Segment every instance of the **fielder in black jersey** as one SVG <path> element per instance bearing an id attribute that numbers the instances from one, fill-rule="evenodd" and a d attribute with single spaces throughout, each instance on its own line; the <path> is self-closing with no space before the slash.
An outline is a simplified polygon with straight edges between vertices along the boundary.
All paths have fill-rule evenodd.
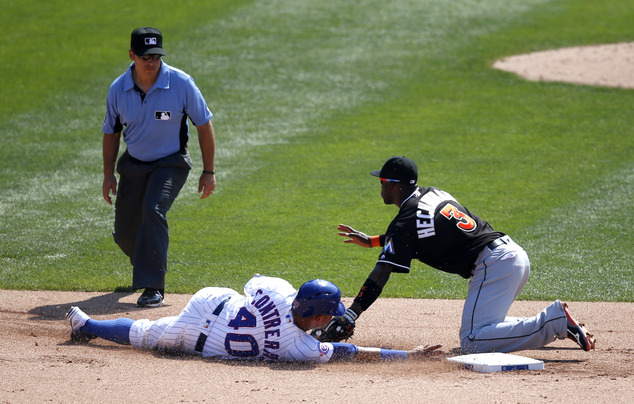
<path id="1" fill-rule="evenodd" d="M 381 253 L 378 262 L 385 263 L 393 266 L 392 272 L 409 272 L 411 259 L 417 259 L 430 266 L 451 273 L 456 273 L 465 278 L 471 277 L 474 263 L 484 247 L 490 242 L 504 236 L 504 233 L 494 231 L 489 224 L 470 212 L 456 201 L 450 194 L 435 187 L 420 188 L 416 187 L 406 200 L 401 205 L 401 209 L 388 228 L 383 243 L 386 247 Z"/>
<path id="2" fill-rule="evenodd" d="M 365 247 L 382 247 L 377 263 L 350 307 L 342 317 L 336 317 L 322 330 L 318 330 L 313 334 L 323 341 L 337 341 L 348 338 L 352 335 L 358 316 L 378 298 L 392 273 L 409 273 L 412 259 L 416 259 L 434 268 L 469 279 L 469 289 L 463 310 L 460 332 L 461 349 L 466 353 L 508 352 L 542 347 L 556 339 L 571 338 L 587 351 L 595 348 L 595 340 L 585 327 L 573 319 L 566 305 L 557 300 L 536 316 L 529 318 L 517 318 L 507 317 L 508 310 L 526 284 L 530 271 L 530 264 L 526 252 L 508 236 L 495 230 L 485 221 L 467 209 L 448 193 L 435 187 L 421 187 L 417 186 L 418 170 L 416 165 L 410 158 L 394 156 L 379 170 L 370 172 L 381 179 L 381 195 L 385 204 L 399 206 L 399 213 L 390 224 L 385 234 L 378 236 L 369 236 L 346 225 L 338 225 L 339 234 L 346 237 L 345 243 L 353 243 Z"/>

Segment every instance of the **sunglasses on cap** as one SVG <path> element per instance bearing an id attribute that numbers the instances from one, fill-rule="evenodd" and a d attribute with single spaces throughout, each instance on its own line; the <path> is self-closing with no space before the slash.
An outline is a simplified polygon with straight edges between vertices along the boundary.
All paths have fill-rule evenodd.
<path id="1" fill-rule="evenodd" d="M 400 180 L 393 179 L 381 178 L 380 177 L 380 181 L 383 182 L 400 182 Z"/>

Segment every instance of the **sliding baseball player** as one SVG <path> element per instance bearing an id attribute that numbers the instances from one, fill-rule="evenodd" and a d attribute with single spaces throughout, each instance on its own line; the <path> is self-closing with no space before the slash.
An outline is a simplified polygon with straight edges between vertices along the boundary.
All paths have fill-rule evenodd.
<path id="1" fill-rule="evenodd" d="M 276 361 L 292 361 L 324 363 L 333 360 L 389 360 L 424 359 L 442 354 L 440 345 L 424 345 L 408 351 L 362 347 L 346 343 L 323 343 L 309 335 L 306 331 L 322 328 L 335 316 L 342 316 L 346 310 L 341 301 L 340 289 L 331 282 L 317 279 L 306 282 L 297 291 L 284 279 L 256 275 L 244 286 L 244 296 L 229 288 L 207 287 L 197 292 L 178 316 L 161 318 L 155 321 L 144 319 L 135 321 L 127 318 L 101 321 L 92 319 L 77 307 L 72 307 L 67 316 L 71 329 L 71 340 L 84 341 L 99 337 L 122 344 L 130 344 L 136 348 L 168 351 L 226 359 L 246 359 Z"/>

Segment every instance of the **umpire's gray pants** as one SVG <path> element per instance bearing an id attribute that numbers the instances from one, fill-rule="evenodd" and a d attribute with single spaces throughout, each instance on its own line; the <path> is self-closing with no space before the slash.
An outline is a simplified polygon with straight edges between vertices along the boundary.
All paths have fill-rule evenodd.
<path id="1" fill-rule="evenodd" d="M 567 336 L 567 319 L 561 303 L 557 300 L 534 317 L 507 317 L 508 310 L 526 284 L 530 273 L 530 263 L 525 251 L 505 235 L 502 239 L 507 243 L 491 250 L 486 246 L 478 257 L 473 275 L 469 283 L 469 289 L 463 310 L 460 332 L 461 348 L 465 353 L 508 352 L 538 348 Z"/>
<path id="2" fill-rule="evenodd" d="M 168 226 L 166 215 L 187 179 L 192 163 L 188 153 L 176 153 L 152 162 L 145 162 L 132 158 L 126 150 L 119 159 L 116 169 L 120 176 L 115 206 L 114 240 L 129 258 L 133 266 L 133 289 L 147 288 L 164 289 L 167 269 L 167 254 L 169 242 Z"/>

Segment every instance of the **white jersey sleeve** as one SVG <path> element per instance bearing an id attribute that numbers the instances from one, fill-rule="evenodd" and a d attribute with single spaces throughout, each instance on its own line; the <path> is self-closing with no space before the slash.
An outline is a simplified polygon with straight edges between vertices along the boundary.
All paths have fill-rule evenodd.
<path id="1" fill-rule="evenodd" d="M 284 339 L 280 344 L 279 360 L 286 361 L 293 361 L 312 362 L 325 363 L 329 361 L 333 355 L 334 349 L 332 343 L 323 343 L 319 341 L 299 328 L 292 324 L 292 329 L 290 327 L 282 333 Z"/>

